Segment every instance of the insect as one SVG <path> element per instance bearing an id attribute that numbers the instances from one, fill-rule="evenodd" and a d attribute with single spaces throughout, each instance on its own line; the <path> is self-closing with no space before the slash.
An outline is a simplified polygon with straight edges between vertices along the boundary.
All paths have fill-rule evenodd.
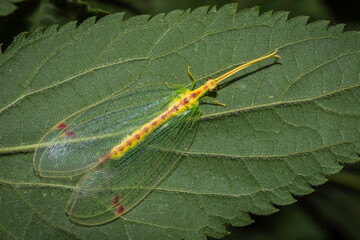
<path id="1" fill-rule="evenodd" d="M 276 50 L 270 54 L 256 59 L 237 67 L 215 79 L 209 79 L 205 84 L 193 90 L 196 81 L 188 68 L 188 72 L 193 81 L 191 90 L 184 87 L 173 89 L 169 87 L 151 87 L 143 89 L 125 91 L 95 105 L 79 111 L 62 120 L 47 132 L 42 138 L 34 155 L 34 169 L 43 177 L 79 179 L 67 204 L 66 211 L 72 221 L 85 225 L 99 225 L 113 220 L 121 216 L 130 210 L 149 194 L 176 166 L 186 150 L 190 145 L 196 131 L 196 123 L 200 115 L 198 108 L 199 102 L 205 99 L 212 99 L 205 94 L 215 89 L 223 80 L 244 69 L 260 61 L 273 57 L 279 57 Z M 214 99 L 216 103 L 225 106 Z"/>

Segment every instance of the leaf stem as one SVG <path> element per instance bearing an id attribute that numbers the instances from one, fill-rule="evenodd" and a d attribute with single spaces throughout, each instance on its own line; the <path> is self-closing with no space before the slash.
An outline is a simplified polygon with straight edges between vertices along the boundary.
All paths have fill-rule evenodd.
<path id="1" fill-rule="evenodd" d="M 12 147 L 10 147 L 0 148 L 0 155 L 10 154 L 18 152 L 31 152 L 35 150 L 37 148 L 41 146 L 41 144 L 31 144 L 29 145 L 23 145 Z"/>

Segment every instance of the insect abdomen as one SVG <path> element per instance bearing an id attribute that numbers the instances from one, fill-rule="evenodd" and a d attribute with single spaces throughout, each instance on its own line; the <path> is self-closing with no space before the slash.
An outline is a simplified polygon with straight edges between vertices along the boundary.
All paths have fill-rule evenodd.
<path id="1" fill-rule="evenodd" d="M 166 110 L 150 121 L 125 139 L 120 144 L 113 148 L 111 152 L 101 159 L 100 158 L 100 162 L 104 162 L 110 159 L 118 159 L 122 156 L 128 151 L 136 146 L 147 136 L 168 121 L 173 117 L 178 115 L 198 104 L 198 99 L 201 91 L 192 91 L 188 90 L 181 95 L 175 100 L 169 106 Z"/>

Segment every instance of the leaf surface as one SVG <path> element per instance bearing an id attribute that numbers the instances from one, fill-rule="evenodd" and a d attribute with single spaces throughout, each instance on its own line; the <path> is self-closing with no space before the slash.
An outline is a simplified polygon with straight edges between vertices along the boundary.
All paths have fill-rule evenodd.
<path id="1" fill-rule="evenodd" d="M 0 229 L 6 238 L 80 238 L 135 239 L 148 238 L 202 239 L 207 235 L 218 238 L 227 234 L 225 224 L 244 226 L 253 222 L 249 214 L 267 215 L 277 211 L 275 205 L 285 205 L 295 202 L 294 196 L 312 193 L 312 186 L 324 183 L 327 175 L 339 172 L 342 163 L 358 162 L 360 133 L 359 72 L 360 34 L 356 32 L 342 32 L 343 25 L 328 26 L 328 22 L 323 21 L 307 24 L 307 17 L 299 17 L 288 20 L 285 12 L 259 14 L 256 8 L 236 13 L 236 5 L 227 5 L 218 10 L 202 7 L 191 12 L 174 11 L 166 15 L 134 17 L 122 22 L 122 14 L 109 15 L 96 22 L 92 17 L 77 27 L 75 23 L 69 23 L 59 29 L 51 27 L 44 32 L 39 31 L 26 38 L 22 33 L 0 57 L 0 213 Z M 186 68 L 190 65 L 198 83 L 203 84 L 208 77 L 214 77 L 237 66 L 279 48 L 280 61 L 267 60 L 241 72 L 221 85 L 215 96 L 218 101 L 228 104 L 226 108 L 206 103 L 199 105 L 202 112 L 193 144 L 176 170 L 133 210 L 110 224 L 92 228 L 75 225 L 69 221 L 64 210 L 76 182 L 51 180 L 38 177 L 32 167 L 33 152 L 42 136 L 59 121 L 74 112 L 101 101 L 115 93 L 131 88 L 164 83 L 191 85 Z"/>

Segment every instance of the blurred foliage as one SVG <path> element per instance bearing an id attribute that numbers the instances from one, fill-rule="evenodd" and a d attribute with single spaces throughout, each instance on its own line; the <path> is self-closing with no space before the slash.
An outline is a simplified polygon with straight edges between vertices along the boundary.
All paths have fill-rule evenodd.
<path id="1" fill-rule="evenodd" d="M 24 0 L 0 0 L 0 16 L 5 16 L 10 14 L 16 10 L 17 8 L 18 7 L 14 4 L 22 1 Z"/>
<path id="2" fill-rule="evenodd" d="M 329 10 L 322 0 L 251 0 L 240 0 L 236 1 L 222 0 L 196 0 L 198 1 L 188 0 L 177 1 L 161 0 L 114 0 L 120 3 L 126 3 L 134 9 L 138 9 L 132 14 L 136 14 L 140 13 L 153 15 L 162 12 L 168 12 L 175 9 L 180 9 L 185 10 L 190 8 L 193 9 L 200 6 L 215 6 L 220 7 L 228 3 L 237 3 L 239 9 L 247 8 L 259 5 L 261 6 L 262 11 L 279 10 L 283 10 L 292 12 L 290 16 L 305 15 L 309 16 L 314 19 L 328 19 L 332 17 Z M 104 1 L 90 0 L 89 3 L 90 5 Z"/>
<path id="3" fill-rule="evenodd" d="M 301 15 L 310 16 L 310 21 L 319 20 L 331 20 L 335 23 L 347 23 L 346 30 L 360 30 L 360 16 L 354 6 L 345 1 L 325 0 L 243 0 L 239 1 L 217 0 L 184 0 L 180 1 L 162 0 L 91 0 L 87 1 L 75 0 L 0 0 L 0 42 L 4 44 L 2 51 L 12 42 L 14 37 L 24 31 L 31 33 L 38 28 L 46 28 L 54 24 L 62 25 L 70 21 L 76 21 L 81 22 L 91 16 L 101 17 L 109 13 L 126 11 L 126 17 L 143 14 L 148 14 L 152 15 L 177 9 L 193 9 L 197 7 L 206 5 L 219 7 L 232 2 L 237 2 L 239 9 L 260 5 L 262 12 L 283 10 L 290 12 L 290 17 Z M 241 228 L 233 228 L 229 229 L 232 233 L 224 239 L 340 239 L 360 239 L 360 191 L 359 186 L 360 180 L 360 163 L 347 167 L 341 172 L 331 177 L 329 183 L 317 188 L 315 193 L 305 197 L 299 198 L 299 202 L 290 206 L 281 207 L 279 212 L 268 217 L 253 216 L 256 222 L 249 226 Z"/>

